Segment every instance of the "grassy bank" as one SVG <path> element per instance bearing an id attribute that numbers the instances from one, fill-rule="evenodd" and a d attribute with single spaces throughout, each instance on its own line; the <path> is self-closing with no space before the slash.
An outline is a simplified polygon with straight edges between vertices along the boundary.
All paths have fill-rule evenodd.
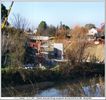
<path id="1" fill-rule="evenodd" d="M 37 82 L 51 81 L 55 81 L 58 80 L 61 75 L 59 74 L 62 74 L 58 71 L 57 73 L 57 71 L 47 70 L 49 69 L 45 70 L 39 69 L 40 68 L 34 69 L 24 69 L 20 68 L 22 69 L 5 69 L 7 70 L 3 69 L 2 72 L 2 87 L 7 87 L 11 85 L 12 86 L 22 85 L 29 84 L 33 84 Z"/>
<path id="2" fill-rule="evenodd" d="M 62 81 L 54 82 L 39 82 L 34 84 L 14 86 L 13 88 L 13 86 L 2 88 L 2 97 L 13 97 L 11 96 L 18 97 L 24 96 L 26 97 L 30 97 L 41 96 L 39 95 L 41 92 L 45 92 L 45 90 L 47 94 L 44 96 L 48 95 L 49 97 L 49 93 L 51 93 L 50 89 L 54 89 L 53 88 L 60 92 L 62 96 L 70 96 L 68 97 L 77 96 L 81 97 L 84 96 L 104 96 L 104 92 L 105 88 L 104 83 L 104 77 L 98 76 L 100 77 L 95 77 L 91 78 L 87 77 L 84 81 L 83 78 L 79 79 L 77 79 L 70 81 L 65 80 L 61 82 Z M 87 92 L 82 89 L 88 89 L 89 91 Z M 97 93 L 98 88 L 99 90 Z M 48 92 L 46 91 L 47 89 L 48 91 Z"/>
<path id="3" fill-rule="evenodd" d="M 29 96 L 34 96 L 34 94 L 38 93 L 40 91 L 51 87 L 54 86 L 54 82 L 38 82 L 34 84 L 21 85 L 15 86 L 11 86 L 3 88 L 2 89 L 2 97 L 6 97 L 15 96 L 13 97 L 17 96 L 15 97 Z"/>
<path id="4" fill-rule="evenodd" d="M 51 70 L 52 69 L 47 69 L 43 70 L 39 68 L 31 69 L 27 69 L 19 68 L 21 69 L 9 68 L 8 69 L 6 68 L 1 70 L 2 80 L 2 87 L 15 86 L 19 85 L 34 84 L 38 82 L 44 82 L 49 81 L 53 82 L 66 80 L 70 80 L 82 77 L 86 77 L 85 78 L 89 76 L 100 75 L 104 76 L 104 64 L 90 64 L 86 63 L 86 64 L 78 66 L 77 65 L 72 69 L 71 69 L 64 65 L 64 66 L 65 67 L 61 66 L 57 69 Z"/>

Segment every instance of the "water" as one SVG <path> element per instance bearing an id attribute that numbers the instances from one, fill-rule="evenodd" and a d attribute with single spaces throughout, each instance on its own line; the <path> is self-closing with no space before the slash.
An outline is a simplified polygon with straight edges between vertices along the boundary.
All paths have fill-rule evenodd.
<path id="1" fill-rule="evenodd" d="M 39 84 L 38 87 L 34 89 L 33 90 L 32 86 L 28 85 L 20 87 L 19 86 L 16 88 L 9 88 L 9 91 L 6 90 L 8 89 L 3 90 L 2 93 L 3 96 L 14 96 L 14 97 L 16 96 L 31 97 L 29 96 L 34 97 L 104 97 L 105 93 L 104 92 L 105 90 L 104 81 L 96 81 L 95 77 L 94 79 L 89 80 L 91 79 L 86 80 L 88 79 L 84 80 L 86 81 L 79 80 L 71 82 L 61 82 L 54 84 L 53 84 L 49 86 L 50 85 L 46 83 L 46 84 L 45 86 L 43 82 L 40 86 Z M 42 89 L 40 88 L 41 86 L 45 88 Z M 10 94 L 11 93 L 13 94 Z"/>
<path id="2" fill-rule="evenodd" d="M 75 85 L 68 83 L 67 84 L 63 84 L 57 85 L 48 89 L 43 90 L 39 92 L 37 92 L 39 93 L 34 96 L 38 97 L 36 96 L 41 97 L 71 97 L 76 96 L 77 97 L 81 96 L 88 97 L 103 97 L 104 96 L 104 92 L 105 88 L 104 90 L 104 85 L 102 86 L 99 84 L 98 83 L 94 85 L 90 85 L 81 87 L 81 85 L 79 84 L 73 84 Z"/>
<path id="3" fill-rule="evenodd" d="M 51 88 L 44 90 L 34 96 L 45 97 L 63 97 L 68 96 L 72 96 L 74 95 L 69 95 L 68 90 L 66 89 L 62 90 L 54 88 Z M 88 87 L 83 87 L 83 89 L 81 89 L 85 92 L 82 93 L 82 96 L 93 97 L 102 97 L 103 95 L 102 96 L 100 87 L 97 87 L 95 92 L 92 94 L 92 92 L 90 88 L 90 86 L 86 86 Z M 77 97 L 77 94 L 76 95 Z"/>
<path id="4" fill-rule="evenodd" d="M 83 87 L 83 89 L 85 96 L 86 96 L 90 97 L 88 96 L 93 97 L 102 97 L 102 90 L 100 85 L 98 84 L 96 84 L 94 93 L 91 89 L 93 89 L 89 86 L 85 87 Z"/>
<path id="5" fill-rule="evenodd" d="M 50 89 L 45 90 L 41 92 L 40 93 L 35 95 L 35 96 L 46 97 L 52 97 L 56 96 L 57 97 L 61 97 L 62 95 L 59 90 L 54 88 L 50 88 Z"/>

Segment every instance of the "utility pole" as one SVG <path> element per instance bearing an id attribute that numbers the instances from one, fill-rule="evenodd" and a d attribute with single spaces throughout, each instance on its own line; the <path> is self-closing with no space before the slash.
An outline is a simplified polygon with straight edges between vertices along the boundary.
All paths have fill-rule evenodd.
<path id="1" fill-rule="evenodd" d="M 14 2 L 13 0 L 9 8 L 8 13 L 6 18 L 5 16 L 5 19 L 2 24 L 2 28 L 4 28 L 6 25 L 8 18 L 9 15 Z"/>

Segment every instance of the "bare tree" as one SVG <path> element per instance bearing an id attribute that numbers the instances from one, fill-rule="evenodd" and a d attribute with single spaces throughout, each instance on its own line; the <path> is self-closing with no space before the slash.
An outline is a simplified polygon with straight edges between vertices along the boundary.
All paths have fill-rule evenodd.
<path id="1" fill-rule="evenodd" d="M 86 28 L 82 27 L 75 27 L 71 32 L 72 37 L 71 38 L 71 42 L 70 49 L 69 47 L 66 51 L 67 58 L 68 56 L 69 63 L 74 64 L 80 63 L 81 62 L 87 58 L 88 56 L 89 55 L 85 55 L 85 51 L 89 45 L 89 43 L 87 41 L 87 34 L 88 30 Z"/>
<path id="2" fill-rule="evenodd" d="M 13 19 L 13 26 L 18 29 L 20 29 L 24 31 L 25 30 L 29 27 L 29 21 L 27 20 L 19 14 L 14 15 L 16 14 L 12 15 L 14 16 Z"/>
<path id="3" fill-rule="evenodd" d="M 4 28 L 6 29 L 2 29 L 2 38 L 1 43 L 2 43 L 1 45 L 2 49 L 1 53 L 2 51 L 2 66 L 6 66 L 17 67 L 21 67 L 22 65 L 24 56 L 25 48 L 24 49 L 25 42 L 27 38 L 24 32 L 24 31 L 27 27 L 28 24 L 27 23 L 24 19 L 25 18 L 22 18 L 19 16 L 14 17 L 17 18 L 14 20 L 14 24 L 15 26 L 10 28 L 8 27 Z"/>

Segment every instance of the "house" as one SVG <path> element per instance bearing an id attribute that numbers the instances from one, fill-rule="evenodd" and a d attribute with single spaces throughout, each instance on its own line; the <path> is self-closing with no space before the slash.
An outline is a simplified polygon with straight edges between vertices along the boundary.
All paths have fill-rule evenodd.
<path id="1" fill-rule="evenodd" d="M 98 32 L 96 28 L 93 28 L 89 30 L 87 34 L 88 38 L 89 41 L 94 40 L 98 37 Z"/>
<path id="2" fill-rule="evenodd" d="M 30 35 L 29 38 L 29 46 L 33 48 L 37 49 L 38 53 L 38 55 L 43 55 L 41 56 L 47 59 L 48 59 L 48 53 L 49 51 L 53 51 L 53 46 L 51 41 L 53 40 L 51 39 L 55 39 L 53 37 L 43 36 Z"/>
<path id="3" fill-rule="evenodd" d="M 93 28 L 89 30 L 88 35 L 90 35 L 95 36 L 93 35 L 98 34 L 97 30 L 94 28 Z"/>
<path id="4" fill-rule="evenodd" d="M 30 47 L 32 47 L 36 49 L 40 52 L 41 50 L 41 46 L 42 46 L 48 42 L 49 38 L 50 37 L 45 36 L 41 36 L 31 35 L 29 37 L 29 41 Z"/>
<path id="5" fill-rule="evenodd" d="M 63 44 L 61 43 L 53 43 L 53 41 L 51 41 L 55 38 L 46 36 L 40 36 L 30 35 L 29 39 L 30 41 L 29 42 L 29 46 L 33 48 L 37 49 L 40 54 L 43 54 L 44 57 L 48 59 L 48 55 L 52 50 L 52 53 L 55 53 L 52 55 L 56 56 L 53 58 L 56 58 L 63 59 L 62 54 L 63 56 Z M 57 53 L 57 57 L 56 55 Z"/>
<path id="6" fill-rule="evenodd" d="M 105 39 L 105 24 L 103 24 L 105 23 L 101 24 L 101 27 L 97 29 L 99 36 L 99 38 L 104 39 Z"/>
<path id="7" fill-rule="evenodd" d="M 47 66 L 51 66 L 55 64 L 57 62 L 55 60 L 59 61 L 63 60 L 63 43 L 55 43 L 54 38 L 55 37 L 41 36 L 37 36 L 33 34 L 29 35 L 29 37 L 27 43 L 28 41 L 28 47 L 29 47 L 37 51 L 36 53 L 35 51 L 35 56 L 36 56 L 34 60 L 41 64 L 45 66 L 46 65 Z"/>

